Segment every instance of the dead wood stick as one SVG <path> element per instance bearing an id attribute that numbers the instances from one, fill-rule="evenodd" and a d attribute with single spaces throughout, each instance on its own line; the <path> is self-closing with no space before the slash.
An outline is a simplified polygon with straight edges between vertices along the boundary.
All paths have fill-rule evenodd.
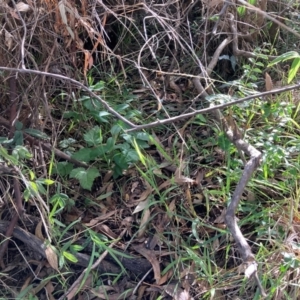
<path id="1" fill-rule="evenodd" d="M 215 118 L 222 127 L 228 138 L 236 147 L 240 151 L 242 151 L 250 157 L 249 161 L 246 163 L 241 177 L 236 187 L 226 212 L 225 219 L 226 224 L 234 239 L 238 247 L 239 252 L 246 266 L 245 276 L 249 278 L 253 274 L 262 295 L 267 296 L 257 276 L 257 264 L 251 249 L 241 231 L 238 225 L 235 217 L 235 213 L 239 203 L 241 196 L 253 173 L 258 168 L 262 156 L 261 152 L 246 142 L 242 139 L 236 124 L 228 124 L 219 108 L 212 111 Z M 204 99 L 208 94 L 200 81 L 199 77 L 194 77 L 193 82 L 194 86 Z M 221 43 L 221 44 L 216 51 L 210 64 L 210 70 L 214 68 L 217 58 L 220 54 L 222 49 L 226 46 L 227 43 Z"/>
<path id="2" fill-rule="evenodd" d="M 212 112 L 214 116 L 225 132 L 229 140 L 235 145 L 238 150 L 243 151 L 250 156 L 250 160 L 246 164 L 242 175 L 232 197 L 225 216 L 225 222 L 237 245 L 243 260 L 247 267 L 245 271 L 246 276 L 250 278 L 253 274 L 261 293 L 264 297 L 266 294 L 262 288 L 261 284 L 258 280 L 257 271 L 257 264 L 249 246 L 238 225 L 235 217 L 235 213 L 239 203 L 242 194 L 253 173 L 259 165 L 262 154 L 252 146 L 239 137 L 227 123 L 219 108 Z M 193 82 L 199 93 L 204 91 L 204 89 L 199 79 L 195 78 Z"/>

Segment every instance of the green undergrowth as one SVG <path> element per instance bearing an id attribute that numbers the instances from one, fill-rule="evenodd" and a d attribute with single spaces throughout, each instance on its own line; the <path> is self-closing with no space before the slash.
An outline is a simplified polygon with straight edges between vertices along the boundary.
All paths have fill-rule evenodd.
<path id="1" fill-rule="evenodd" d="M 160 259 L 161 265 L 160 275 L 170 281 L 189 276 L 193 279 L 186 283 L 196 299 L 223 299 L 224 295 L 238 295 L 243 299 L 261 299 L 255 280 L 246 281 L 242 272 L 240 255 L 221 217 L 243 172 L 244 159 L 213 120 L 205 115 L 196 116 L 178 134 L 171 125 L 133 133 L 126 133 L 127 126 L 105 111 L 97 100 L 82 94 L 63 115 L 67 128 L 58 143 L 58 148 L 74 159 L 88 166 L 82 166 L 50 156 L 46 175 L 40 176 L 32 166 L 32 153 L 23 145 L 22 126 L 18 127 L 14 139 L 1 139 L 0 157 L 3 163 L 16 167 L 25 187 L 24 196 L 26 203 L 39 199 L 41 211 L 49 233 L 47 239 L 58 259 L 54 264 L 59 272 L 55 279 L 61 291 L 67 290 L 72 279 L 72 264 L 77 262 L 76 254 L 87 252 L 91 255 L 87 275 L 91 274 L 98 279 L 91 284 L 93 288 L 106 284 L 108 280 L 116 285 L 127 273 L 119 259 L 109 247 L 114 238 L 98 231 L 89 222 L 112 210 L 116 211 L 115 217 L 101 220 L 109 229 L 120 229 L 123 219 L 129 217 L 134 219 L 128 228 L 127 246 L 143 238 L 154 238 L 158 240 L 153 249 Z M 234 121 L 244 139 L 263 153 L 262 163 L 247 186 L 236 213 L 242 231 L 254 252 L 259 265 L 258 275 L 264 288 L 269 294 L 268 299 L 275 299 L 280 291 L 284 299 L 297 299 L 292 296 L 300 294 L 297 277 L 299 242 L 293 235 L 298 229 L 300 217 L 298 212 L 299 192 L 300 147 L 298 105 L 290 92 L 264 99 L 258 99 L 224 110 L 225 117 Z M 122 84 L 117 85 L 114 78 L 90 84 L 90 89 L 97 93 L 118 112 L 133 122 L 140 123 L 148 112 L 139 110 L 139 100 Z M 91 271 L 91 265 L 106 249 L 122 269 L 121 274 L 97 274 Z M 250 93 L 251 81 L 257 81 L 257 76 L 248 81 L 240 81 L 236 96 L 244 96 Z M 215 103 L 229 100 L 221 95 L 207 99 Z M 29 286 L 18 298 L 29 296 L 34 286 Z M 27 133 L 43 139 L 42 133 L 34 131 Z M 78 242 L 74 236 L 78 230 L 84 243 Z"/>

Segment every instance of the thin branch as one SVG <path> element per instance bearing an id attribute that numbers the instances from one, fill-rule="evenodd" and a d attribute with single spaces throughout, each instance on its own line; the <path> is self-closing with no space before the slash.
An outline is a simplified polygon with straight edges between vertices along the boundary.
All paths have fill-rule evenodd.
<path id="1" fill-rule="evenodd" d="M 143 125 L 135 125 L 134 128 L 126 130 L 126 132 L 131 132 L 135 131 L 154 127 L 171 123 L 180 120 L 192 117 L 199 114 L 203 114 L 235 105 L 251 100 L 255 98 L 260 98 L 260 100 L 267 101 L 266 96 L 273 94 L 278 94 L 292 90 L 299 89 L 300 87 L 300 83 L 297 84 L 283 87 L 283 88 L 274 89 L 269 91 L 259 93 L 247 96 L 243 98 L 232 101 L 222 104 L 213 106 L 188 113 L 173 117 L 167 119 L 159 120 Z M 204 98 L 209 95 L 205 92 L 205 88 L 201 86 L 198 90 L 202 98 Z M 199 81 L 199 78 L 195 77 L 193 81 L 195 85 L 195 81 Z"/>
<path id="2" fill-rule="evenodd" d="M 278 20 L 267 13 L 259 8 L 254 6 L 247 2 L 243 0 L 238 0 L 241 4 L 247 7 L 247 9 L 253 10 L 254 11 L 266 18 L 273 22 L 277 24 L 282 28 L 292 33 L 299 38 L 300 38 L 300 34 L 296 31 L 279 21 Z M 234 5 L 236 4 L 231 4 Z"/>
<path id="3" fill-rule="evenodd" d="M 135 127 L 135 124 L 134 124 L 121 115 L 116 111 L 105 101 L 100 97 L 93 92 L 90 88 L 85 86 L 85 85 L 78 81 L 68 77 L 62 75 L 51 73 L 36 70 L 24 69 L 12 68 L 8 67 L 4 67 L 0 66 L 0 70 L 10 71 L 22 73 L 29 73 L 38 75 L 42 75 L 59 79 L 67 81 L 73 83 L 84 90 L 85 91 L 91 96 L 98 100 L 107 110 L 109 112 L 115 116 L 120 120 L 121 120 L 125 123 L 131 127 Z"/>

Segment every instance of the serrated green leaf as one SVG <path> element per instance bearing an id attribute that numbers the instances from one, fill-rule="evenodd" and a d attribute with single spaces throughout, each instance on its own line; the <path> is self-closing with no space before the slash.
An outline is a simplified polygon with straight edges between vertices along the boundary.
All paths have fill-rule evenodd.
<path id="1" fill-rule="evenodd" d="M 43 132 L 39 130 L 32 128 L 27 128 L 29 129 L 25 129 L 24 132 L 34 137 L 42 139 L 48 139 L 49 137 Z"/>
<path id="2" fill-rule="evenodd" d="M 110 131 L 113 136 L 117 136 L 122 130 L 122 127 L 118 124 L 114 124 L 116 125 L 113 125 Z"/>
<path id="3" fill-rule="evenodd" d="M 94 111 L 98 111 L 103 108 L 100 102 L 97 100 L 88 99 L 88 100 L 83 101 L 83 104 L 85 108 L 92 112 Z"/>
<path id="4" fill-rule="evenodd" d="M 76 142 L 76 140 L 72 138 L 67 138 L 69 139 L 65 139 L 59 142 L 59 147 L 63 149 L 68 148 L 68 147 Z"/>
<path id="5" fill-rule="evenodd" d="M 59 174 L 60 176 L 64 176 L 69 175 L 72 170 L 74 167 L 74 165 L 72 163 L 68 162 L 58 162 L 55 167 L 55 171 L 54 169 L 53 174 Z"/>
<path id="6" fill-rule="evenodd" d="M 132 149 L 129 150 L 123 153 L 125 157 L 127 162 L 132 163 L 134 163 L 138 161 L 139 159 L 139 157 L 136 151 Z"/>
<path id="7" fill-rule="evenodd" d="M 63 113 L 63 118 L 67 119 L 71 119 L 71 118 L 75 120 L 79 121 L 84 119 L 84 115 L 83 114 L 72 111 L 68 111 Z"/>
<path id="8" fill-rule="evenodd" d="M 134 136 L 131 134 L 124 133 L 126 134 L 122 134 L 122 138 L 128 143 L 129 143 L 133 142 Z"/>
<path id="9" fill-rule="evenodd" d="M 139 132 L 138 134 L 137 132 L 136 139 L 142 140 L 145 141 L 147 141 L 148 143 L 149 139 L 149 134 L 144 132 Z"/>
<path id="10" fill-rule="evenodd" d="M 105 145 L 101 145 L 97 147 L 96 147 L 92 149 L 91 148 L 91 152 L 90 156 L 91 160 L 95 160 L 96 158 L 100 158 L 104 156 L 107 151 L 107 146 Z"/>
<path id="11" fill-rule="evenodd" d="M 106 150 L 110 152 L 111 151 L 114 149 L 115 143 L 115 139 L 111 137 L 107 139 L 106 144 Z"/>
<path id="12" fill-rule="evenodd" d="M 123 144 L 119 144 L 115 145 L 115 149 L 127 150 L 130 149 L 130 145 L 127 143 L 121 143 Z"/>
<path id="13" fill-rule="evenodd" d="M 82 168 L 79 168 L 73 169 L 71 173 L 70 174 L 70 178 L 74 178 L 78 179 L 80 184 L 82 188 L 89 190 L 91 190 L 92 185 L 95 179 L 96 178 L 100 176 L 99 170 L 94 167 L 87 169 L 87 170 L 81 167 Z"/>
<path id="14" fill-rule="evenodd" d="M 92 150 L 93 149 L 88 148 L 83 148 L 73 154 L 72 157 L 73 158 L 77 160 L 85 162 L 88 162 L 93 159 L 91 158 Z"/>
<path id="15" fill-rule="evenodd" d="M 22 146 L 18 145 L 20 146 L 17 146 L 13 149 L 12 154 L 12 155 L 18 159 L 28 159 L 32 158 L 32 154 L 30 153 L 26 147 Z"/>
<path id="16" fill-rule="evenodd" d="M 90 130 L 86 133 L 84 135 L 84 139 L 87 143 L 89 146 L 93 146 L 98 145 L 102 143 L 102 135 L 101 128 L 98 126 L 96 126 Z"/>

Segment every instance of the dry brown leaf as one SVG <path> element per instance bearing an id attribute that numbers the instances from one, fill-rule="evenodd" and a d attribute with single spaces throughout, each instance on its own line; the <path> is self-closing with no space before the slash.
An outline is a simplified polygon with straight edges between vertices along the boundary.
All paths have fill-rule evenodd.
<path id="1" fill-rule="evenodd" d="M 265 75 L 265 90 L 267 91 L 271 91 L 273 88 L 273 83 L 271 78 L 269 74 L 266 72 Z"/>
<path id="2" fill-rule="evenodd" d="M 107 225 L 103 224 L 99 225 L 98 224 L 97 228 L 99 231 L 103 233 L 109 237 L 113 239 L 117 239 L 118 237 L 119 236 L 115 234 Z"/>
<path id="3" fill-rule="evenodd" d="M 10 11 L 9 11 L 12 17 L 16 19 L 20 20 L 19 16 L 17 12 L 11 9 Z"/>
<path id="4" fill-rule="evenodd" d="M 147 189 L 141 194 L 137 200 L 133 200 L 133 195 L 131 195 L 130 194 L 130 198 L 131 202 L 135 202 L 133 203 L 127 203 L 126 205 L 129 207 L 135 206 L 137 202 L 138 203 L 142 201 L 146 200 L 153 191 L 153 189 L 149 186 L 147 186 Z M 137 195 L 134 195 L 135 196 L 134 198 L 136 198 Z"/>
<path id="5" fill-rule="evenodd" d="M 147 286 L 145 285 L 143 285 L 138 288 L 137 299 L 135 300 L 140 300 L 145 299 L 144 295 L 147 288 Z"/>
<path id="6" fill-rule="evenodd" d="M 109 181 L 112 177 L 113 176 L 113 172 L 110 170 L 108 171 L 107 171 L 103 179 L 103 183 L 105 183 L 109 182 Z"/>
<path id="7" fill-rule="evenodd" d="M 45 253 L 49 264 L 54 270 L 58 271 L 58 261 L 57 256 L 53 249 L 51 245 L 48 245 L 46 248 Z"/>
<path id="8" fill-rule="evenodd" d="M 5 45 L 6 45 L 8 50 L 10 50 L 12 48 L 13 36 L 14 35 L 10 34 L 6 29 L 5 31 Z"/>
<path id="9" fill-rule="evenodd" d="M 195 193 L 197 194 L 193 194 L 193 204 L 198 204 L 203 203 L 204 197 L 204 195 L 199 193 Z"/>
<path id="10" fill-rule="evenodd" d="M 197 217 L 197 214 L 194 208 L 194 207 L 191 195 L 189 185 L 185 190 L 185 196 L 187 197 L 185 197 L 187 201 L 190 208 L 190 210 L 193 216 L 196 217 Z"/>
<path id="11" fill-rule="evenodd" d="M 44 241 L 45 239 L 43 235 L 42 230 L 43 223 L 41 220 L 37 225 L 35 229 L 35 236 L 39 238 L 40 240 Z"/>
<path id="12" fill-rule="evenodd" d="M 98 223 L 102 221 L 106 220 L 117 212 L 116 211 L 115 209 L 114 211 L 112 211 L 106 214 L 100 215 L 100 216 L 95 218 L 91 220 L 87 223 L 83 223 L 85 226 L 90 227 L 94 226 Z"/>
<path id="13" fill-rule="evenodd" d="M 210 8 L 214 7 L 222 3 L 223 3 L 224 0 L 205 0 L 204 2 L 207 7 Z"/>
<path id="14" fill-rule="evenodd" d="M 137 237 L 140 238 L 144 235 L 145 229 L 146 231 L 147 227 L 146 225 L 147 225 L 150 218 L 150 211 L 149 209 L 145 209 L 142 217 L 138 232 Z"/>
<path id="15" fill-rule="evenodd" d="M 176 183 L 180 185 L 187 183 L 194 184 L 196 184 L 196 181 L 195 180 L 185 176 L 180 176 L 176 177 L 176 175 L 174 179 L 175 183 Z"/>
<path id="16" fill-rule="evenodd" d="M 224 209 L 220 215 L 215 219 L 214 223 L 218 224 L 225 223 L 225 221 L 226 209 Z"/>
<path id="17" fill-rule="evenodd" d="M 159 191 L 171 185 L 172 184 L 171 180 L 167 179 L 169 180 L 164 181 L 161 185 L 159 185 L 158 189 Z"/>
<path id="18" fill-rule="evenodd" d="M 22 286 L 21 291 L 25 290 L 29 285 L 33 278 L 31 277 L 33 276 L 28 276 Z"/>
<path id="19" fill-rule="evenodd" d="M 161 276 L 160 273 L 160 266 L 158 261 L 155 255 L 154 251 L 146 249 L 144 246 L 144 244 L 139 245 L 133 246 L 133 249 L 143 256 L 151 263 L 154 273 L 154 277 L 156 281 L 156 283 L 157 285 L 160 281 Z"/>
<path id="20" fill-rule="evenodd" d="M 135 181 L 134 183 L 133 181 L 130 192 L 133 193 L 135 189 L 139 186 L 139 182 L 137 181 Z"/>
<path id="21" fill-rule="evenodd" d="M 159 282 L 159 285 L 163 285 L 165 283 L 171 278 L 175 275 L 174 274 L 173 270 L 170 270 L 164 274 L 161 278 Z"/>
<path id="22" fill-rule="evenodd" d="M 93 65 L 93 58 L 91 53 L 87 50 L 83 50 L 84 54 L 84 64 L 83 71 L 85 78 L 87 74 L 87 72 Z"/>
<path id="23" fill-rule="evenodd" d="M 107 292 L 115 291 L 114 287 L 106 285 L 102 285 L 96 288 L 91 289 L 91 293 L 96 296 L 100 298 L 101 299 L 107 299 Z"/>
<path id="24" fill-rule="evenodd" d="M 72 286 L 72 288 L 69 292 L 67 296 L 67 298 L 68 300 L 72 300 L 76 298 L 75 297 L 78 291 L 79 287 L 81 284 L 81 282 L 77 282 L 79 283 L 74 286 Z M 84 281 L 84 285 L 86 288 L 87 286 L 89 290 L 93 281 L 93 276 L 90 274 L 89 274 L 85 282 Z"/>
<path id="25" fill-rule="evenodd" d="M 50 281 L 46 284 L 45 288 L 47 292 L 47 296 L 49 300 L 55 300 L 54 296 L 52 294 L 55 290 L 55 289 L 51 281 Z"/>
<path id="26" fill-rule="evenodd" d="M 144 210 L 145 208 L 149 206 L 150 197 L 149 197 L 144 201 L 139 202 L 139 203 L 134 210 L 132 214 L 135 214 L 139 212 Z"/>
<path id="27" fill-rule="evenodd" d="M 18 2 L 16 5 L 16 10 L 20 12 L 26 12 L 30 10 L 30 6 L 27 4 L 23 2 Z"/>
<path id="28" fill-rule="evenodd" d="M 180 284 L 179 283 L 177 284 L 173 283 L 175 284 L 169 284 L 164 286 L 164 290 L 168 295 L 172 296 L 174 300 L 190 300 L 192 299 L 188 292 L 189 291 L 184 290 L 180 288 Z"/>

